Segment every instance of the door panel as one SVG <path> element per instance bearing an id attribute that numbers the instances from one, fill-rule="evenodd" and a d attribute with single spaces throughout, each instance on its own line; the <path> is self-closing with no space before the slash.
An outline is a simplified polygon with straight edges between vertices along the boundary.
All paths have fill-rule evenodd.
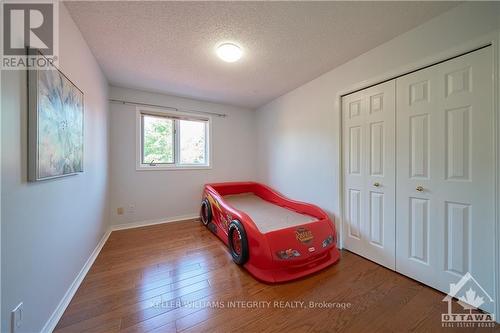
<path id="1" fill-rule="evenodd" d="M 362 130 L 360 126 L 354 126 L 349 128 L 349 169 L 351 175 L 357 174 L 358 176 L 361 172 L 361 150 Z"/>
<path id="2" fill-rule="evenodd" d="M 347 96 L 342 97 L 343 123 L 343 156 L 345 212 L 344 221 L 344 244 L 346 248 L 367 258 L 392 269 L 395 267 L 395 164 L 394 156 L 395 152 L 395 81 L 390 81 Z"/>
<path id="3" fill-rule="evenodd" d="M 376 245 L 383 247 L 384 219 L 384 194 L 382 193 L 370 191 L 370 217 L 369 222 L 370 238 L 370 242 Z"/>
<path id="4" fill-rule="evenodd" d="M 410 116 L 410 145 L 409 149 L 410 153 L 410 178 L 428 178 L 429 172 L 429 114 L 420 114 L 422 115 Z"/>
<path id="5" fill-rule="evenodd" d="M 445 202 L 445 208 L 446 221 L 445 228 L 445 270 L 461 275 L 467 274 L 465 273 L 469 271 L 469 254 L 468 256 L 470 245 L 470 205 L 450 202 Z"/>
<path id="6" fill-rule="evenodd" d="M 350 222 L 349 225 L 349 237 L 357 239 L 361 239 L 361 191 L 353 189 L 349 189 L 349 213 L 348 218 Z"/>
<path id="7" fill-rule="evenodd" d="M 396 270 L 444 292 L 448 293 L 450 283 L 456 283 L 465 272 L 470 272 L 480 284 L 490 295 L 494 295 L 494 206 L 493 111 L 492 61 L 491 48 L 485 48 L 396 79 L 397 100 L 396 105 L 397 131 L 396 166 L 397 170 L 396 207 L 397 228 L 396 233 Z M 491 313 L 493 308 L 484 308 Z"/>
<path id="8" fill-rule="evenodd" d="M 424 264 L 428 264 L 429 233 L 429 202 L 427 199 L 415 198 L 410 198 L 410 212 L 409 216 L 410 230 L 409 240 L 410 252 L 410 258 Z"/>
<path id="9" fill-rule="evenodd" d="M 445 137 L 446 161 L 446 179 L 451 180 L 470 180 L 469 176 L 470 162 L 470 147 L 471 143 L 470 138 L 470 106 L 463 107 L 449 110 L 446 110 L 445 129 L 446 136 Z"/>
<path id="10" fill-rule="evenodd" d="M 384 162 L 384 122 L 376 122 L 370 124 L 370 176 L 383 176 Z"/>

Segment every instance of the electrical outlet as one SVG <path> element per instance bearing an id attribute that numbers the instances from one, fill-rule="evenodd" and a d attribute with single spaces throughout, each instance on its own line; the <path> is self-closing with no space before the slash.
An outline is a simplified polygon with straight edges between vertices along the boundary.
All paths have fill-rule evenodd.
<path id="1" fill-rule="evenodd" d="M 23 321 L 24 314 L 22 313 L 24 312 L 23 307 L 23 302 L 20 302 L 11 312 L 11 333 L 15 333 L 19 331 L 22 325 Z"/>
<path id="2" fill-rule="evenodd" d="M 118 207 L 117 210 L 117 214 L 119 215 L 123 215 L 124 213 L 124 208 L 122 207 Z"/>
<path id="3" fill-rule="evenodd" d="M 128 209 L 127 213 L 130 214 L 135 214 L 135 208 L 136 208 L 135 204 L 130 204 L 128 205 Z"/>

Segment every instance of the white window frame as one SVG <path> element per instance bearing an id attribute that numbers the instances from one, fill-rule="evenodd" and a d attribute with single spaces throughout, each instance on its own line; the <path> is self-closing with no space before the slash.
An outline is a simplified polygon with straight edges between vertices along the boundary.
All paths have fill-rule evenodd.
<path id="1" fill-rule="evenodd" d="M 137 106 L 136 109 L 136 171 L 143 171 L 176 170 L 190 170 L 211 169 L 211 157 L 212 153 L 211 138 L 211 122 L 212 120 L 210 116 L 202 116 L 184 112 Z M 143 155 L 142 151 L 143 149 L 142 142 L 143 138 L 142 129 L 142 115 L 147 115 L 170 118 L 174 119 L 174 163 L 168 164 L 155 164 L 143 163 L 142 159 Z M 176 120 L 182 120 L 201 121 L 206 122 L 205 131 L 206 129 L 205 138 L 205 150 L 206 164 L 180 164 L 180 140 L 179 121 Z"/>

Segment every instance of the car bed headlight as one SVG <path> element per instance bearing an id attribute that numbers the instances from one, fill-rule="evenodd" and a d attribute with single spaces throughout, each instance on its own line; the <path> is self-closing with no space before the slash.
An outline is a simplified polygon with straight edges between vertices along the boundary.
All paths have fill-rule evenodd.
<path id="1" fill-rule="evenodd" d="M 283 250 L 279 251 L 276 253 L 279 259 L 289 259 L 300 256 L 300 254 L 297 250 L 291 249 L 286 249 L 288 250 Z"/>
<path id="2" fill-rule="evenodd" d="M 333 243 L 333 236 L 331 235 L 327 237 L 322 243 L 322 247 L 324 248 L 328 246 Z"/>

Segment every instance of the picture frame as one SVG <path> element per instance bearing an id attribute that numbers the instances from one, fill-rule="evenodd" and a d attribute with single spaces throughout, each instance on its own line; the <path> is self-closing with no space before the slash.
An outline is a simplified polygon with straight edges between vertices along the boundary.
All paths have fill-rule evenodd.
<path id="1" fill-rule="evenodd" d="M 28 68 L 28 181 L 34 182 L 73 175 L 83 172 L 84 156 L 84 94 L 65 74 L 54 65 L 50 65 L 49 69 Z M 26 53 L 30 56 L 45 57 L 39 50 L 28 49 Z"/>

